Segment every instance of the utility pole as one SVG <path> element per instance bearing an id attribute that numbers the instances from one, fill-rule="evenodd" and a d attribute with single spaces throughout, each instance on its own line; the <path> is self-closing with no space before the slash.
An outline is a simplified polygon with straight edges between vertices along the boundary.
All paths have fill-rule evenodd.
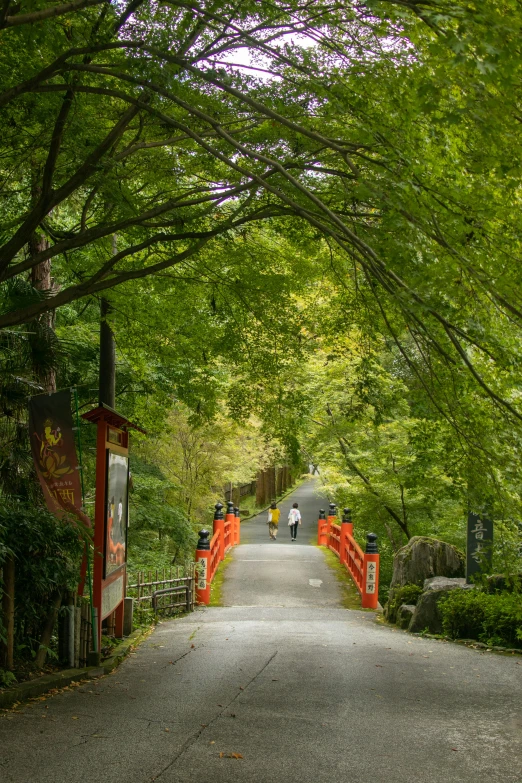
<path id="1" fill-rule="evenodd" d="M 105 404 L 114 409 L 115 405 L 116 359 L 115 356 L 115 344 L 114 335 L 107 319 L 111 312 L 111 304 L 103 297 L 100 302 L 100 352 L 99 375 L 99 404 Z"/>

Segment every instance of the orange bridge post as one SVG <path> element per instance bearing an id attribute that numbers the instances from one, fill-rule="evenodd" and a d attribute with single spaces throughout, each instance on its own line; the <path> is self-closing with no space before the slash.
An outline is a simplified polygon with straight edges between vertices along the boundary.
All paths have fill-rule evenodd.
<path id="1" fill-rule="evenodd" d="M 239 507 L 234 507 L 235 521 L 235 527 L 236 525 L 235 534 L 236 532 L 235 539 L 235 544 L 238 545 L 240 544 L 240 512 Z"/>
<path id="2" fill-rule="evenodd" d="M 327 546 L 328 541 L 327 530 L 327 524 L 324 509 L 320 509 L 319 513 L 318 524 L 318 546 Z"/>
<path id="3" fill-rule="evenodd" d="M 350 508 L 344 508 L 344 511 L 341 522 L 340 563 L 346 566 L 348 559 L 348 536 L 353 537 L 353 524 L 351 512 Z"/>
<path id="4" fill-rule="evenodd" d="M 329 511 L 327 519 L 327 539 L 326 546 L 329 546 L 330 542 L 330 537 L 332 529 L 332 525 L 336 523 L 336 508 L 335 503 L 331 502 L 329 505 Z"/>
<path id="5" fill-rule="evenodd" d="M 196 579 L 196 593 L 197 603 L 208 605 L 210 601 L 211 578 L 210 573 L 210 558 L 211 554 L 210 549 L 209 531 L 204 529 L 199 532 L 199 538 L 196 551 L 196 565 L 198 565 Z"/>
<path id="6" fill-rule="evenodd" d="M 235 545 L 235 520 L 234 505 L 232 501 L 227 501 L 227 510 L 225 518 L 225 555 L 229 548 Z"/>
<path id="7" fill-rule="evenodd" d="M 379 556 L 377 544 L 377 535 L 370 532 L 367 536 L 367 540 L 364 557 L 363 574 L 362 608 L 367 608 L 376 609 L 378 605 L 379 567 Z"/>
<path id="8" fill-rule="evenodd" d="M 219 535 L 219 558 L 221 562 L 224 558 L 225 554 L 224 533 L 224 525 L 223 504 L 219 502 L 215 504 L 215 510 L 213 524 L 213 533 Z"/>

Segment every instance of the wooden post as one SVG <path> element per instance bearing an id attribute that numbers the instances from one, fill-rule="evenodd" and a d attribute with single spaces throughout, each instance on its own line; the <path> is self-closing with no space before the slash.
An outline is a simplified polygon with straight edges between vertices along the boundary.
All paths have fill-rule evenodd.
<path id="1" fill-rule="evenodd" d="M 195 555 L 196 561 L 196 565 L 199 566 L 196 581 L 196 595 L 197 603 L 207 605 L 210 603 L 210 597 L 211 583 L 209 578 L 210 572 L 210 547 L 209 532 L 204 529 L 199 532 L 199 538 Z"/>
<path id="2" fill-rule="evenodd" d="M 348 536 L 353 536 L 353 525 L 351 511 L 349 508 L 345 508 L 344 511 L 341 523 L 340 550 L 340 563 L 346 566 L 347 558 L 346 550 L 348 542 Z"/>
<path id="3" fill-rule="evenodd" d="M 235 517 L 234 506 L 232 501 L 227 501 L 227 510 L 225 518 L 225 527 L 229 526 L 228 527 L 229 533 L 229 545 L 233 547 L 236 543 L 235 528 Z"/>
<path id="4" fill-rule="evenodd" d="M 234 509 L 235 517 L 235 532 L 236 530 L 235 541 L 236 545 L 240 545 L 240 511 L 239 507 L 236 506 Z"/>
<path id="5" fill-rule="evenodd" d="M 327 532 L 327 528 L 325 512 L 322 508 L 319 512 L 318 525 L 318 546 L 327 546 L 328 541 Z"/>
<path id="6" fill-rule="evenodd" d="M 15 563 L 14 556 L 8 556 L 5 561 L 3 567 L 3 590 L 2 603 L 3 621 L 6 633 L 6 642 L 1 644 L 1 659 L 3 668 L 12 670 L 14 665 L 14 627 L 15 605 Z"/>
<path id="7" fill-rule="evenodd" d="M 327 519 L 327 539 L 326 546 L 329 546 L 330 540 L 331 527 L 336 521 L 336 507 L 333 502 L 329 504 L 329 513 Z"/>
<path id="8" fill-rule="evenodd" d="M 223 504 L 219 503 L 215 503 L 215 508 L 213 524 L 213 532 L 214 534 L 218 533 L 219 539 L 219 558 L 221 562 L 224 558 L 224 525 Z"/>
<path id="9" fill-rule="evenodd" d="M 101 298 L 100 303 L 100 353 L 99 376 L 99 404 L 104 403 L 112 408 L 115 408 L 115 383 L 116 365 L 115 344 L 114 335 L 107 321 L 107 318 L 111 311 L 111 307 L 109 303 L 105 298 Z"/>
<path id="10" fill-rule="evenodd" d="M 379 557 L 377 543 L 377 535 L 370 532 L 367 536 L 367 542 L 364 556 L 363 571 L 363 588 L 361 596 L 362 600 L 361 604 L 363 608 L 367 608 L 376 609 L 378 604 L 379 568 Z"/>

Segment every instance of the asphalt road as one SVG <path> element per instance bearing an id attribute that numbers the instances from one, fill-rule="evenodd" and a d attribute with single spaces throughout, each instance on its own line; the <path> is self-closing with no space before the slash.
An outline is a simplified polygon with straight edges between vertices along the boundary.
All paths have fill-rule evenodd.
<path id="1" fill-rule="evenodd" d="M 86 783 L 90 781 L 185 783 L 413 783 L 522 783 L 522 726 L 521 703 L 522 657 L 508 657 L 468 649 L 455 644 L 421 639 L 379 624 L 373 613 L 316 605 L 322 587 L 307 592 L 303 585 L 308 574 L 324 574 L 302 535 L 300 544 L 265 543 L 273 549 L 275 565 L 267 564 L 266 584 L 274 581 L 272 569 L 292 546 L 284 594 L 292 596 L 298 569 L 292 559 L 301 548 L 303 574 L 294 599 L 282 606 L 270 604 L 280 595 L 266 587 L 267 605 L 203 608 L 182 619 L 162 624 L 114 674 L 19 708 L 0 718 L 0 780 L 4 783 Z M 253 541 L 235 553 L 247 583 L 257 566 L 243 557 Z M 309 606 L 290 603 L 309 594 Z M 251 538 L 245 524 L 243 540 Z M 255 580 L 260 584 L 261 572 L 257 569 Z"/>
<path id="2" fill-rule="evenodd" d="M 342 607 L 341 587 L 334 573 L 326 564 L 322 552 L 309 543 L 317 540 L 317 524 L 319 509 L 327 507 L 327 500 L 318 495 L 318 482 L 314 480 L 306 482 L 278 505 L 281 511 L 277 541 L 270 540 L 267 523 L 268 513 L 263 513 L 244 524 L 241 529 L 241 546 L 232 550 L 231 561 L 226 570 L 226 579 L 223 586 L 222 603 L 226 606 L 338 607 Z M 298 503 L 303 522 L 298 529 L 296 542 L 292 542 L 288 520 L 288 514 L 294 502 Z"/>

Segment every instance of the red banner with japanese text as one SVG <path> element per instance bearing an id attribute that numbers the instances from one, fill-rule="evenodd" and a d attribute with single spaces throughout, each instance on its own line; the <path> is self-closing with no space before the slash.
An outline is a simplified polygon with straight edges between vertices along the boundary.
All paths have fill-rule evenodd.
<path id="1" fill-rule="evenodd" d="M 82 511 L 82 502 L 81 485 L 74 436 L 70 390 L 65 390 L 50 394 L 44 394 L 32 397 L 29 402 L 29 433 L 33 459 L 47 505 L 50 511 L 60 517 L 64 511 L 71 513 L 89 526 L 91 522 Z"/>

